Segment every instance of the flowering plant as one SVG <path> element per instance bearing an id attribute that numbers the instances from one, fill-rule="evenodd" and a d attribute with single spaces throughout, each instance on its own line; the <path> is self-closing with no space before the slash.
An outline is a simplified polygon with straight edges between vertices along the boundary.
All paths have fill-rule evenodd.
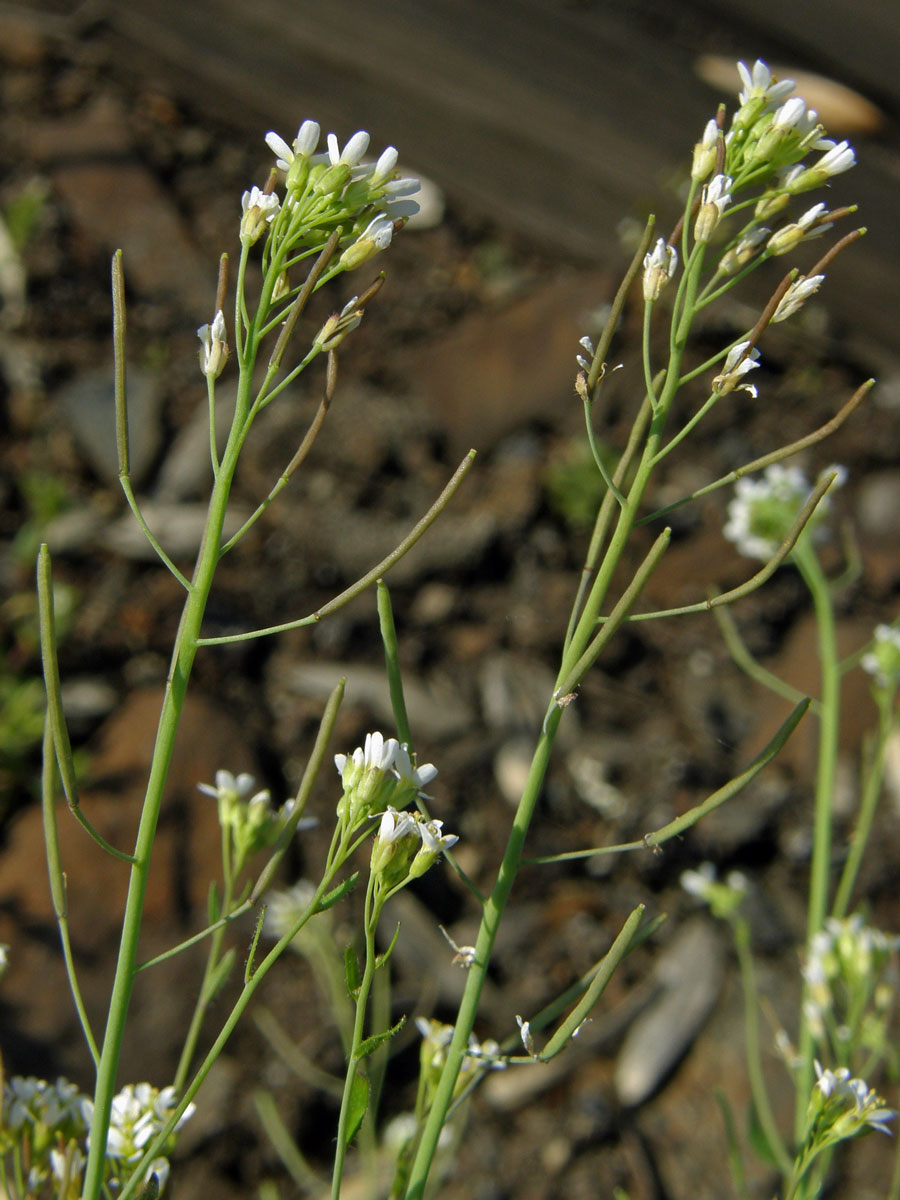
<path id="1" fill-rule="evenodd" d="M 692 149 L 685 211 L 668 237 L 659 237 L 651 216 L 598 339 L 581 338 L 574 389 L 583 403 L 588 444 L 604 487 L 524 787 L 508 828 L 501 862 L 483 890 L 467 878 L 452 853 L 457 840 L 429 811 L 433 764 L 419 765 L 399 668 L 391 601 L 382 577 L 440 514 L 472 463 L 471 453 L 409 536 L 357 582 L 314 612 L 272 627 L 217 637 L 204 636 L 203 620 L 217 568 L 302 467 L 327 416 L 337 383 L 337 353 L 360 325 L 381 284 L 380 276 L 322 319 L 315 334 L 298 348 L 300 319 L 333 280 L 387 251 L 415 207 L 416 181 L 398 175 L 395 148 L 366 163 L 369 137 L 360 130 L 344 146 L 307 119 L 291 143 L 271 131 L 265 141 L 276 158 L 268 180 L 243 192 L 237 230 L 240 249 L 232 307 L 224 257 L 211 320 L 198 329 L 200 370 L 206 382 L 213 481 L 203 542 L 191 574 L 182 572 L 152 532 L 131 488 L 124 368 L 125 309 L 121 255 L 113 259 L 117 438 L 124 495 L 149 544 L 185 593 L 137 837 L 129 851 L 105 843 L 81 808 L 60 696 L 49 553 L 42 547 L 38 575 L 48 714 L 45 737 L 44 814 L 51 890 L 78 1015 L 97 1071 L 93 1096 L 74 1110 L 58 1087 L 53 1128 L 43 1111 L 18 1119 L 41 1090 L 11 1084 L 8 1123 L 16 1197 L 36 1194 L 52 1175 L 60 1194 L 150 1196 L 165 1182 L 167 1154 L 209 1071 L 270 970 L 289 947 L 303 955 L 331 998 L 345 1056 L 330 1194 L 338 1200 L 356 1142 L 372 1147 L 387 1054 L 406 1017 L 390 1025 L 377 1001 L 400 930 L 383 950 L 375 940 L 387 902 L 446 856 L 470 891 L 480 924 L 472 946 L 449 944 L 466 979 L 454 1024 L 422 1019 L 418 1098 L 394 1150 L 392 1198 L 422 1200 L 448 1162 L 438 1153 L 472 1089 L 489 1072 L 513 1063 L 533 1066 L 561 1054 L 589 1018 L 619 964 L 657 925 L 638 903 L 603 957 L 540 1013 L 520 1015 L 501 1041 L 474 1035 L 491 959 L 560 727 L 593 665 L 626 623 L 722 609 L 759 587 L 788 559 L 803 573 L 824 625 L 828 623 L 814 534 L 837 474 L 829 471 L 811 488 L 785 461 L 835 431 L 865 398 L 869 380 L 826 425 L 653 512 L 648 502 L 659 471 L 717 404 L 732 404 L 739 389 L 765 404 L 764 338 L 769 325 L 789 319 L 820 290 L 830 260 L 865 231 L 857 228 L 832 245 L 805 275 L 791 267 L 753 322 L 698 363 L 690 339 L 697 319 L 753 273 L 830 231 L 854 209 L 827 210 L 822 202 L 792 214 L 796 201 L 854 165 L 853 149 L 828 139 L 814 112 L 759 61 L 739 68 L 743 87 L 729 125 L 723 104 Z M 216 801 L 221 832 L 222 879 L 211 884 L 207 926 L 154 960 L 138 962 L 138 939 L 163 791 L 188 682 L 199 651 L 318 623 L 375 584 L 397 736 L 372 731 L 354 751 L 333 756 L 341 790 L 326 818 L 333 831 L 316 879 L 279 893 L 270 890 L 296 834 L 309 826 L 306 808 L 325 761 L 343 695 L 343 680 L 335 683 L 296 797 L 278 808 L 250 776 L 221 770 L 201 790 Z M 54 799 L 60 783 L 73 817 L 130 875 L 105 1034 L 97 1041 L 81 999 L 69 939 Z M 842 1064 L 823 1067 L 815 1055 L 828 1047 L 809 1019 L 801 1031 L 794 1156 L 775 1126 L 754 1075 L 754 1102 L 791 1200 L 812 1195 L 836 1142 L 889 1121 L 885 1105 Z M 671 510 L 739 480 L 727 534 L 765 564 L 739 586 L 663 612 L 640 611 L 641 594 L 668 549 L 672 529 L 659 523 Z M 208 961 L 174 1080 L 160 1091 L 145 1083 L 117 1092 L 116 1077 L 135 980 L 140 972 L 202 940 Z M 327 364 L 322 399 L 305 437 L 245 523 L 228 537 L 224 517 L 240 455 L 255 419 L 322 356 Z M 643 316 L 641 391 L 634 399 L 631 430 L 612 467 L 597 448 L 595 424 L 613 340 L 638 275 Z M 656 850 L 744 788 L 773 758 L 810 706 L 807 698 L 798 701 L 770 743 L 739 775 L 681 816 L 632 843 L 589 847 L 564 858 Z M 738 872 L 721 884 L 702 869 L 685 882 L 734 928 L 742 966 L 750 970 L 742 902 L 748 881 Z M 204 1017 L 237 963 L 236 921 L 257 910 L 237 997 L 208 1046 L 199 1052 Z M 893 725 L 898 653 L 895 638 L 879 633 L 863 661 L 882 700 L 884 742 Z M 829 832 L 825 800 L 818 798 L 808 945 L 825 932 Z M 341 954 L 331 913 L 354 889 L 365 870 L 358 936 Z M 226 371 L 237 372 L 237 399 L 221 453 L 216 425 L 226 418 L 215 387 Z M 833 754 L 836 668 L 830 658 L 822 696 L 823 742 Z M 865 836 L 849 855 L 831 917 L 843 921 Z M 286 1162 L 300 1168 L 266 1099 L 257 1104 Z M 621 569 L 651 521 L 659 530 L 624 586 Z M 821 952 L 807 964 L 809 1000 L 827 972 Z M 41 1166 L 33 1188 L 24 1176 L 26 1161 Z M 692 408 L 675 401 L 696 394 Z M 762 482 L 743 478 L 765 469 Z"/>

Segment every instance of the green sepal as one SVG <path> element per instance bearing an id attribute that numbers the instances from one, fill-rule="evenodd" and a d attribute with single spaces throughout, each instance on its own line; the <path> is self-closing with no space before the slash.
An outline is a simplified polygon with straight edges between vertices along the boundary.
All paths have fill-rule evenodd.
<path id="1" fill-rule="evenodd" d="M 356 1052 L 356 1058 L 362 1059 L 370 1055 L 382 1044 L 394 1036 L 406 1024 L 406 1017 L 402 1016 L 399 1020 L 393 1027 L 380 1033 L 371 1036 L 363 1040 Z"/>
<path id="2" fill-rule="evenodd" d="M 391 942 L 385 951 L 376 957 L 375 964 L 375 968 L 379 969 L 385 966 L 389 961 L 397 942 L 399 935 L 401 926 L 398 922 Z"/>
<path id="3" fill-rule="evenodd" d="M 344 955 L 345 977 L 348 993 L 351 999 L 356 1000 L 361 986 L 362 979 L 356 955 L 352 945 L 347 945 Z"/>
<path id="4" fill-rule="evenodd" d="M 339 901 L 355 887 L 359 877 L 359 871 L 352 874 L 349 878 L 327 893 L 320 900 L 316 909 L 316 913 L 322 912 L 331 907 Z"/>
<path id="5" fill-rule="evenodd" d="M 364 1074 L 357 1072 L 354 1077 L 351 1087 L 347 1115 L 347 1125 L 344 1144 L 348 1147 L 359 1130 L 366 1113 L 368 1107 L 370 1088 L 369 1082 Z"/>

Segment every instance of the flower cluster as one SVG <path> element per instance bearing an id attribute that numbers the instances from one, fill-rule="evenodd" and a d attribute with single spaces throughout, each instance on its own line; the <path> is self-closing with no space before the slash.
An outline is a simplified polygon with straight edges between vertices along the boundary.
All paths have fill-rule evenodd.
<path id="1" fill-rule="evenodd" d="M 820 1043 L 829 1034 L 835 1042 L 835 1052 L 845 1053 L 850 1042 L 876 1054 L 882 1047 L 896 988 L 896 953 L 900 945 L 900 939 L 867 925 L 858 913 L 846 919 L 829 918 L 822 930 L 810 939 L 802 972 L 806 985 L 804 1009 L 809 1026 Z"/>
<path id="2" fill-rule="evenodd" d="M 412 197 L 420 188 L 419 180 L 397 175 L 398 151 L 389 145 L 374 162 L 363 162 L 369 145 L 369 135 L 364 131 L 357 131 L 342 148 L 333 132 L 327 135 L 325 151 L 317 152 L 321 129 L 315 121 L 304 120 L 291 144 L 271 130 L 264 140 L 276 156 L 275 168 L 285 174 L 285 196 L 282 204 L 256 189 L 244 194 L 241 239 L 249 245 L 268 231 L 270 255 L 278 254 L 285 264 L 290 252 L 302 253 L 302 248 L 319 249 L 338 226 L 342 228 L 340 268 L 353 270 L 389 245 L 398 225 L 419 210 Z"/>
<path id="3" fill-rule="evenodd" d="M 861 665 L 865 671 L 872 675 L 878 688 L 885 689 L 895 689 L 900 682 L 900 628 L 882 624 L 876 628 L 871 648 L 862 658 Z"/>
<path id="4" fill-rule="evenodd" d="M 355 829 L 373 813 L 386 810 L 390 805 L 400 809 L 413 800 L 437 776 L 437 769 L 430 763 L 418 768 L 413 768 L 407 745 L 402 745 L 394 738 L 385 739 L 379 731 L 366 735 L 364 745 L 355 749 L 351 755 L 337 754 L 334 760 L 343 785 L 343 794 L 337 806 L 337 813 L 345 829 Z"/>
<path id="5" fill-rule="evenodd" d="M 434 1019 L 417 1017 L 415 1022 L 422 1039 L 420 1050 L 420 1087 L 424 1092 L 428 1103 L 440 1078 L 454 1031 L 454 1027 Z M 474 1035 L 470 1035 L 459 1077 L 455 1086 L 455 1094 L 459 1095 L 470 1083 L 474 1072 L 478 1070 L 503 1070 L 508 1065 L 497 1042 L 491 1039 L 479 1042 Z"/>
<path id="6" fill-rule="evenodd" d="M 771 558 L 785 539 L 813 490 L 801 469 L 776 463 L 768 467 L 761 478 L 738 480 L 734 498 L 728 505 L 724 536 L 735 543 L 741 554 L 766 561 Z M 828 511 L 829 503 L 827 495 L 819 502 L 806 530 L 816 527 Z M 828 471 L 837 471 L 837 484 L 843 483 L 844 469 L 832 467 Z"/>
<path id="7" fill-rule="evenodd" d="M 817 1060 L 815 1066 L 817 1079 L 810 1102 L 808 1115 L 813 1153 L 873 1129 L 888 1133 L 887 1124 L 898 1114 L 886 1106 L 880 1097 L 861 1078 L 853 1078 L 849 1069 L 844 1067 L 835 1070 L 823 1069 Z"/>
<path id="8" fill-rule="evenodd" d="M 53 1083 L 33 1077 L 15 1076 L 4 1082 L 0 1128 L 0 1166 L 18 1176 L 27 1163 L 27 1195 L 78 1200 L 90 1140 L 89 1131 L 93 1108 L 90 1098 L 80 1092 L 76 1085 L 61 1077 Z M 160 1090 L 147 1083 L 127 1086 L 114 1097 L 107 1143 L 106 1187 L 119 1190 L 127 1181 L 150 1141 L 160 1132 L 178 1103 L 173 1087 Z M 155 1174 L 159 1191 L 164 1188 L 170 1170 L 167 1158 L 158 1156 L 147 1169 L 145 1179 Z M 190 1103 L 174 1129 L 178 1130 L 191 1115 L 196 1106 Z M 174 1131 L 166 1146 L 170 1152 L 175 1140 Z"/>
<path id="9" fill-rule="evenodd" d="M 376 879 L 378 892 L 383 897 L 429 870 L 441 853 L 451 848 L 458 840 L 457 835 L 443 833 L 443 821 L 424 819 L 419 812 L 398 811 L 389 805 L 382 817 L 373 845 L 371 859 L 371 870 Z"/>
<path id="10" fill-rule="evenodd" d="M 199 784 L 198 790 L 216 799 L 220 826 L 229 835 L 232 854 L 231 868 L 234 874 L 238 873 L 254 853 L 274 844 L 290 817 L 294 807 L 293 800 L 285 802 L 278 811 L 273 808 L 269 789 L 255 790 L 255 778 L 245 772 L 236 777 L 228 770 L 218 770 L 215 777 L 215 785 Z M 299 821 L 297 828 L 309 828 L 313 821 Z"/>
<path id="11" fill-rule="evenodd" d="M 721 280 L 754 268 L 772 256 L 787 254 L 801 243 L 824 233 L 837 218 L 855 210 L 849 207 L 831 215 L 822 202 L 814 205 L 793 220 L 787 213 L 794 197 L 823 186 L 855 165 L 855 153 L 846 141 L 836 143 L 827 137 L 816 112 L 801 98 L 793 95 L 793 80 L 776 80 L 766 64 L 758 60 L 751 68 L 742 62 L 737 65 L 743 86 L 738 97 L 738 106 L 726 131 L 723 117 L 709 121 L 693 150 L 691 170 L 692 185 L 700 194 L 693 227 L 695 242 L 706 248 L 726 217 L 741 212 L 743 225 L 718 253 L 717 279 Z M 798 310 L 823 280 L 816 274 L 807 280 L 801 277 L 782 302 L 772 320 L 783 320 Z M 645 269 L 645 297 L 649 278 Z M 656 279 L 663 284 L 663 276 L 657 272 Z M 784 224 L 770 228 L 784 217 Z M 816 152 L 821 157 L 807 161 Z"/>

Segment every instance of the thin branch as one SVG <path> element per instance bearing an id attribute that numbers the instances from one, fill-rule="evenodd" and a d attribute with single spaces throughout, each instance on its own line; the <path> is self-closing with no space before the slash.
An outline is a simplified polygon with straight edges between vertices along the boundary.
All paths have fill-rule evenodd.
<path id="1" fill-rule="evenodd" d="M 297 620 L 270 627 L 250 631 L 240 634 L 198 639 L 197 646 L 208 646 L 234 643 L 288 631 L 315 623 L 343 607 L 373 584 L 404 556 L 417 542 L 441 513 L 458 488 L 474 462 L 476 451 L 470 450 L 433 505 L 395 549 L 358 581 L 313 613 Z"/>

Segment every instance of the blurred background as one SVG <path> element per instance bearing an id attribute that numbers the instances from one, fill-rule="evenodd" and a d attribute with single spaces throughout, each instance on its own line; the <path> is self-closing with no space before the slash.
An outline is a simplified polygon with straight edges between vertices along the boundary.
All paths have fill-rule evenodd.
<path id="1" fill-rule="evenodd" d="M 460 838 L 462 865 L 486 884 L 546 700 L 597 494 L 572 385 L 579 337 L 597 331 L 648 211 L 668 230 L 678 215 L 692 147 L 720 100 L 734 101 L 737 59 L 765 58 L 857 151 L 859 166 L 834 180 L 827 206 L 857 203 L 869 234 L 834 264 L 817 301 L 766 336 L 759 399 L 728 397 L 661 481 L 661 504 L 828 420 L 864 378 L 879 379 L 863 411 L 801 463 L 812 475 L 836 459 L 851 469 L 837 512 L 862 568 L 840 597 L 841 643 L 850 653 L 896 612 L 900 572 L 898 257 L 898 8 L 880 3 L 743 3 L 437 2 L 136 0 L 0 3 L 0 422 L 0 633 L 5 653 L 0 699 L 0 938 L 14 947 L 0 994 L 0 1039 L 6 1070 L 91 1081 L 60 962 L 34 805 L 42 704 L 32 602 L 33 556 L 43 538 L 54 555 L 65 698 L 92 820 L 118 844 L 131 838 L 180 599 L 178 586 L 151 561 L 118 492 L 111 400 L 108 255 L 123 247 L 129 300 L 129 396 L 135 484 L 151 522 L 180 564 L 196 551 L 206 478 L 205 384 L 197 368 L 196 327 L 212 319 L 218 253 L 235 249 L 240 193 L 268 173 L 267 129 L 290 139 L 306 116 L 345 139 L 362 126 L 430 182 L 427 217 L 330 298 L 334 309 L 384 267 L 388 283 L 342 351 L 340 393 L 308 467 L 224 565 L 206 624 L 209 635 L 268 625 L 311 612 L 378 561 L 426 509 L 470 445 L 479 462 L 452 507 L 391 578 L 419 757 L 439 765 L 434 808 Z M 654 948 L 631 959 L 562 1067 L 497 1075 L 483 1091 L 448 1197 L 596 1197 L 623 1186 L 633 1200 L 727 1195 L 716 1086 L 744 1113 L 740 996 L 726 941 L 677 889 L 679 871 L 706 858 L 751 877 L 754 937 L 773 1026 L 797 1003 L 815 730 L 805 727 L 756 785 L 663 855 L 526 870 L 517 887 L 478 1034 L 501 1039 L 599 958 L 637 901 L 671 915 Z M 535 854 L 638 838 L 701 799 L 749 761 L 788 711 L 739 675 L 709 620 L 692 618 L 623 634 L 573 705 L 532 839 Z M 194 789 L 221 768 L 250 771 L 280 799 L 296 787 L 326 694 L 342 673 L 350 681 L 334 750 L 351 750 L 368 730 L 390 724 L 372 596 L 365 596 L 321 627 L 200 655 L 160 836 L 143 946 L 148 957 L 198 928 L 219 845 L 213 805 Z M 245 1196 L 272 1179 L 285 1197 L 298 1193 L 260 1127 L 253 1092 L 265 1088 L 315 1168 L 327 1162 L 334 1107 L 289 1067 L 273 1023 L 307 1056 L 337 1072 L 341 1053 L 328 1011 L 296 958 L 264 989 L 262 1017 L 236 1034 L 184 1135 L 173 1195 Z M 434 924 L 439 919 L 462 945 L 474 936 L 475 912 L 449 874 L 404 897 L 395 1009 L 450 1018 L 462 981 Z M 101 1023 L 124 888 L 121 873 L 64 823 L 74 937 L 89 1009 Z M 722 493 L 679 513 L 672 547 L 646 596 L 652 608 L 690 602 L 752 573 L 721 536 Z M 203 959 L 189 953 L 138 988 L 122 1080 L 169 1081 Z M 813 624 L 799 582 L 788 569 L 734 614 L 751 649 L 798 688 L 816 690 Z M 314 371 L 255 428 L 233 497 L 236 521 L 269 489 L 306 429 L 323 385 Z M 640 395 L 639 309 L 627 310 L 597 431 L 612 454 L 621 446 Z M 897 768 L 862 887 L 874 923 L 896 930 Z M 838 829 L 852 827 L 860 740 L 872 716 L 865 680 L 849 676 Z M 776 271 L 718 309 L 698 332 L 706 356 L 747 328 L 780 276 Z M 869 1138 L 849 1161 L 835 1195 L 883 1197 L 890 1149 Z M 401 1039 L 387 1117 L 410 1107 L 418 1044 L 411 1025 Z M 316 866 L 327 827 L 299 845 L 288 882 Z M 765 1065 L 787 1114 L 791 1100 L 774 1056 Z M 323 778 L 313 808 L 326 815 L 335 789 Z M 828 565 L 840 571 L 844 543 L 836 536 Z M 761 1166 L 750 1181 L 765 1197 L 771 1182 Z M 644 1023 L 669 1003 L 661 1035 Z"/>

